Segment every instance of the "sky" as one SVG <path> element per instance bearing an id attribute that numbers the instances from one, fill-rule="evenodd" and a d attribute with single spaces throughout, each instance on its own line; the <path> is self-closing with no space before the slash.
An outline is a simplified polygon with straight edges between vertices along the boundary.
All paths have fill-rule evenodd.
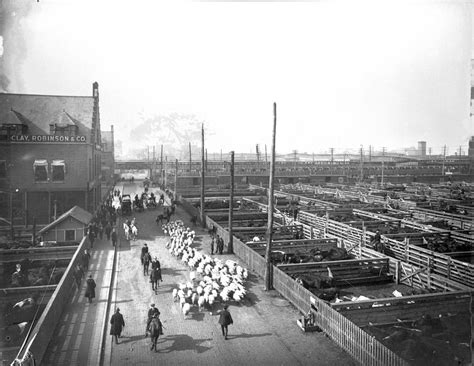
<path id="1" fill-rule="evenodd" d="M 277 152 L 324 152 L 333 147 L 336 152 L 372 145 L 374 149 L 416 146 L 421 139 L 438 154 L 445 143 L 453 153 L 461 144 L 465 150 L 474 129 L 470 116 L 471 46 L 473 37 L 471 2 L 455 0 L 348 1 L 262 2 L 204 1 L 42 0 L 1 0 L 0 34 L 3 38 L 0 83 L 6 75 L 9 82 L 2 88 L 8 92 L 61 95 L 91 95 L 93 81 L 99 81 L 102 130 L 113 124 L 118 138 L 127 146 L 141 143 L 130 140 L 130 131 L 144 117 L 177 113 L 194 114 L 205 126 L 207 151 L 255 152 L 255 144 L 270 148 L 273 122 L 273 102 L 277 102 Z"/>

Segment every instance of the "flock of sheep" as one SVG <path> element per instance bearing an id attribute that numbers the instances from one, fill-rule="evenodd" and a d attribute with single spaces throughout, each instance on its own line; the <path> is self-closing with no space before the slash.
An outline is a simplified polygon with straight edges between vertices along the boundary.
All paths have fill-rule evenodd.
<path id="1" fill-rule="evenodd" d="M 223 261 L 197 251 L 191 247 L 195 236 L 195 232 L 185 227 L 182 221 L 178 220 L 162 226 L 165 234 L 169 234 L 171 239 L 167 244 L 170 253 L 189 266 L 191 270 L 190 275 L 190 280 L 185 283 L 179 283 L 177 288 L 174 288 L 172 294 L 174 302 L 179 301 L 184 316 L 186 317 L 192 307 L 197 306 L 199 311 L 205 307 L 209 309 L 212 316 L 213 305 L 218 301 L 224 302 L 233 301 L 239 302 L 246 296 L 246 291 L 244 283 L 248 276 L 248 270 L 240 266 L 235 261 L 229 260 Z"/>

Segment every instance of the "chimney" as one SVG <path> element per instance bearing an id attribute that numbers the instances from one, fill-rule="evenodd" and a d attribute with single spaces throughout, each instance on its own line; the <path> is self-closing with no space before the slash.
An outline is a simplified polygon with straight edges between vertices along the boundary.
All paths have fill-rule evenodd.
<path id="1" fill-rule="evenodd" d="M 98 98 L 99 96 L 99 86 L 98 82 L 94 82 L 93 85 L 93 96 L 94 98 Z"/>

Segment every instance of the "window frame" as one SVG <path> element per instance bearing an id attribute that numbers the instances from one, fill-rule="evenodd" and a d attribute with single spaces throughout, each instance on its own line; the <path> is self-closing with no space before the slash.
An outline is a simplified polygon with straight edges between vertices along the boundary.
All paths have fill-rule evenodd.
<path id="1" fill-rule="evenodd" d="M 65 241 L 67 242 L 72 241 L 76 241 L 76 230 L 74 229 L 66 229 L 65 232 Z M 68 239 L 68 232 L 70 235 L 71 231 L 73 234 L 73 239 Z"/>
<path id="2" fill-rule="evenodd" d="M 41 183 L 48 182 L 49 174 L 49 169 L 48 161 L 44 159 L 36 159 L 33 164 L 34 180 L 35 183 Z M 37 168 L 41 168 L 39 167 L 43 168 L 44 167 L 46 174 L 46 176 L 44 180 L 41 180 L 37 179 L 38 174 L 37 173 Z"/>
<path id="3" fill-rule="evenodd" d="M 66 170 L 66 166 L 64 160 L 53 160 L 51 164 L 51 178 L 52 182 L 60 183 L 65 181 Z M 55 169 L 54 168 L 56 167 L 62 167 L 62 179 L 55 179 L 55 175 L 54 173 Z"/>

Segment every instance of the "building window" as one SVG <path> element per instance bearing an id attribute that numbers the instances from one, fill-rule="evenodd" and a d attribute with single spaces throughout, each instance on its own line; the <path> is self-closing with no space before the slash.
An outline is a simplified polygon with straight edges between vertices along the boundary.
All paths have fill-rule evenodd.
<path id="1" fill-rule="evenodd" d="M 64 160 L 53 160 L 52 165 L 52 181 L 55 182 L 61 182 L 65 180 L 65 165 Z"/>
<path id="2" fill-rule="evenodd" d="M 66 230 L 65 233 L 65 241 L 75 241 L 76 239 L 75 234 L 75 230 Z"/>
<path id="3" fill-rule="evenodd" d="M 6 178 L 7 176 L 6 161 L 4 160 L 0 160 L 0 179 L 2 178 Z"/>
<path id="4" fill-rule="evenodd" d="M 46 182 L 48 179 L 48 164 L 47 160 L 35 160 L 34 165 L 34 174 L 35 182 Z"/>

